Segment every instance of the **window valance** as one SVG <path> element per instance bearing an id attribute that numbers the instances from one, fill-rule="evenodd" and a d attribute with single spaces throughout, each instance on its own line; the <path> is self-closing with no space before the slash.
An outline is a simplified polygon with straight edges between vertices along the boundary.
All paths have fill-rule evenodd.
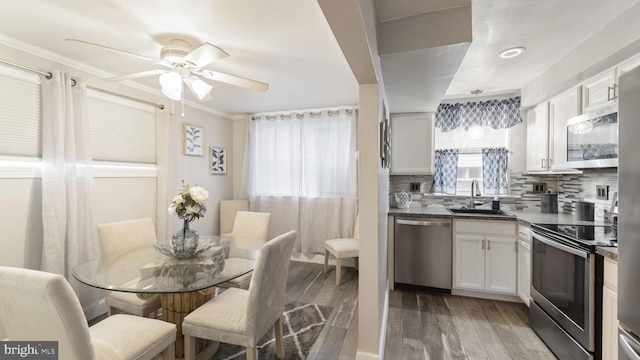
<path id="1" fill-rule="evenodd" d="M 476 123 L 482 126 L 486 126 L 495 129 L 500 129 L 509 128 L 523 122 L 520 112 L 520 108 L 521 98 L 519 96 L 507 99 L 449 104 L 444 103 L 440 104 L 435 115 L 435 126 L 446 132 L 461 127 L 467 130 Z"/>

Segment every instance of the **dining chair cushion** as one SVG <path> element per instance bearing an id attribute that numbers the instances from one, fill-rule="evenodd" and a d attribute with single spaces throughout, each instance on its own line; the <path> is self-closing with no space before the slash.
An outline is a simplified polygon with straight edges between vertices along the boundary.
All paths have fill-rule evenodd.
<path id="1" fill-rule="evenodd" d="M 126 261 L 126 255 L 130 253 L 134 250 L 143 247 L 149 247 L 156 243 L 156 235 L 154 223 L 151 218 L 137 219 L 103 224 L 97 225 L 103 265 L 107 268 L 120 266 L 120 261 Z M 104 298 L 109 310 L 109 315 L 113 314 L 118 309 L 134 315 L 143 316 L 153 315 L 161 306 L 159 296 L 155 295 L 145 299 L 141 299 L 133 293 L 109 292 Z M 122 279 L 123 282 L 128 279 Z"/>
<path id="2" fill-rule="evenodd" d="M 176 325 L 171 323 L 137 316 L 131 316 L 120 314 L 116 314 L 90 327 L 90 331 L 96 358 L 113 360 L 120 359 L 152 359 L 165 348 L 172 346 L 176 339 Z"/>
<path id="3" fill-rule="evenodd" d="M 247 322 L 247 308 L 249 297 L 248 291 L 234 288 L 230 288 L 215 297 L 215 301 L 209 301 L 188 315 L 188 319 L 183 322 L 183 332 L 188 334 L 194 337 L 206 339 L 219 339 L 218 341 L 244 346 L 252 346 L 248 338 L 245 333 Z M 210 326 L 215 318 L 215 327 Z"/>
<path id="4" fill-rule="evenodd" d="M 233 230 L 233 227 L 237 211 L 249 211 L 249 204 L 248 200 L 221 200 L 220 203 L 220 235 L 230 235 Z"/>
<path id="5" fill-rule="evenodd" d="M 334 239 L 325 241 L 325 248 L 329 250 L 337 258 L 344 258 L 359 257 L 359 240 L 352 238 L 341 238 L 339 239 Z"/>
<path id="6" fill-rule="evenodd" d="M 137 316 L 146 316 L 160 308 L 160 297 L 157 295 L 152 295 L 150 298 L 144 299 L 139 298 L 137 294 L 123 292 L 113 291 L 108 293 L 108 296 L 104 299 L 107 305 Z"/>
<path id="7" fill-rule="evenodd" d="M 259 340 L 280 318 L 284 311 L 287 276 L 292 252 L 296 237 L 296 231 L 291 231 L 273 239 L 265 244 L 260 251 L 248 290 L 230 288 L 201 306 L 185 317 L 182 327 L 183 333 L 187 336 L 184 343 L 189 343 L 187 337 L 202 338 L 254 348 Z"/>
<path id="8" fill-rule="evenodd" d="M 127 315 L 117 315 L 104 319 L 94 326 L 89 328 L 80 304 L 73 290 L 65 278 L 60 275 L 20 268 L 0 267 L 0 320 L 4 326 L 8 340 L 25 341 L 58 341 L 58 352 L 61 359 L 70 360 L 102 359 L 109 360 L 152 359 L 161 353 L 172 354 L 177 331 L 175 324 L 152 319 Z"/>

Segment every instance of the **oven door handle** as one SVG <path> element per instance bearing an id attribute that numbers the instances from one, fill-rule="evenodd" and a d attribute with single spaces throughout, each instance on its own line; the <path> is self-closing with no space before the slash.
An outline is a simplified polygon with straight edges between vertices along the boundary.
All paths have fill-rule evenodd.
<path id="1" fill-rule="evenodd" d="M 627 339 L 627 338 L 628 337 L 623 334 L 619 334 L 619 343 L 622 349 L 629 359 L 634 360 L 640 360 L 640 356 Z"/>
<path id="2" fill-rule="evenodd" d="M 533 237 L 537 240 L 546 244 L 550 246 L 558 249 L 586 259 L 589 254 L 588 252 L 573 248 L 574 247 L 567 246 L 539 235 L 533 232 Z"/>

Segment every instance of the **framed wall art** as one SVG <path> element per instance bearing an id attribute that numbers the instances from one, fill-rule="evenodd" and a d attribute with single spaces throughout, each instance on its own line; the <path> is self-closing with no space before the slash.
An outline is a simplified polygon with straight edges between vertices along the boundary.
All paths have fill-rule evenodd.
<path id="1" fill-rule="evenodd" d="M 204 156 L 204 128 L 184 123 L 183 126 L 183 151 L 184 155 L 193 156 Z"/>
<path id="2" fill-rule="evenodd" d="M 209 149 L 209 172 L 211 175 L 222 174 L 226 174 L 226 148 L 221 148 L 210 146 Z"/>

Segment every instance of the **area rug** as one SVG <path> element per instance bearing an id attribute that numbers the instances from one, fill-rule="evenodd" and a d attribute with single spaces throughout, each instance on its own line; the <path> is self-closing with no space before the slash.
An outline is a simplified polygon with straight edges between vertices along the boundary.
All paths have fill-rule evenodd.
<path id="1" fill-rule="evenodd" d="M 331 311 L 331 307 L 305 303 L 294 303 L 285 304 L 285 312 L 283 316 L 283 327 L 285 351 L 285 360 L 305 360 L 318 337 Z M 275 345 L 274 332 L 272 328 L 259 342 L 257 347 L 259 360 L 266 360 L 277 359 Z M 244 347 L 227 344 L 220 344 L 219 349 L 211 360 L 225 360 L 246 359 L 246 350 Z"/>

